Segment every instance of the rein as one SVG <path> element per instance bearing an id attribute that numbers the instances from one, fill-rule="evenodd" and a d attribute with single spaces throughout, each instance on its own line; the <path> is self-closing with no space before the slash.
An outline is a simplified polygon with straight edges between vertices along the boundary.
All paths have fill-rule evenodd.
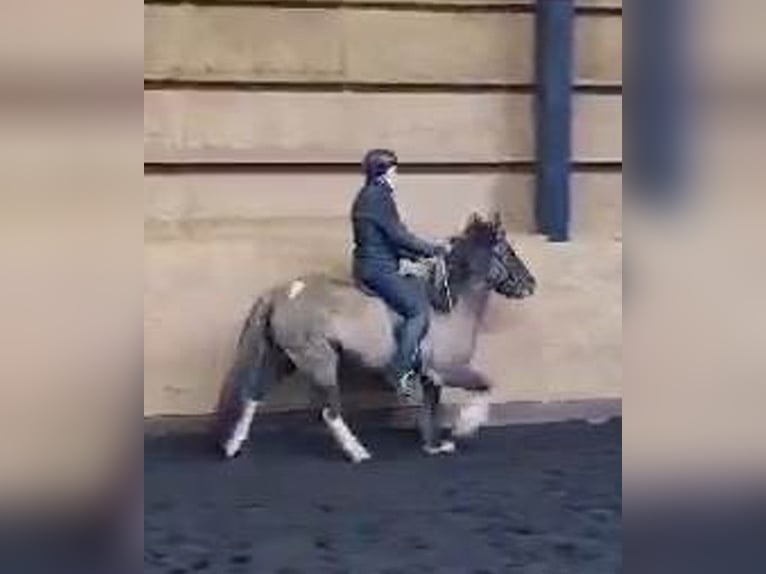
<path id="1" fill-rule="evenodd" d="M 436 264 L 438 267 L 438 272 L 440 276 L 443 288 L 447 297 L 447 313 L 451 312 L 454 308 L 454 303 L 449 282 L 449 273 L 445 256 L 438 256 L 436 259 Z"/>

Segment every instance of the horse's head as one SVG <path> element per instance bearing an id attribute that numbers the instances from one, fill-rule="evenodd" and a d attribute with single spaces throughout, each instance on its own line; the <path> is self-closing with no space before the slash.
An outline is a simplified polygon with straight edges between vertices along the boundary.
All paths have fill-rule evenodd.
<path id="1" fill-rule="evenodd" d="M 496 212 L 488 221 L 476 214 L 471 217 L 462 235 L 452 239 L 452 249 L 448 257 L 448 266 L 451 279 L 457 286 L 482 283 L 490 289 L 508 298 L 523 298 L 533 294 L 536 286 L 536 281 L 525 264 L 518 256 L 508 240 L 506 231 L 499 216 Z"/>

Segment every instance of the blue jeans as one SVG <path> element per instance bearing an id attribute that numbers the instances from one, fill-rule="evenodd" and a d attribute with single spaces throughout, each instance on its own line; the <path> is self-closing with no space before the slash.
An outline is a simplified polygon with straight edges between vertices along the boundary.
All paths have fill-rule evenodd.
<path id="1" fill-rule="evenodd" d="M 380 269 L 370 265 L 356 264 L 354 270 L 355 278 L 377 295 L 404 319 L 396 332 L 398 346 L 389 366 L 390 372 L 398 378 L 411 370 L 419 368 L 419 352 L 420 344 L 427 331 L 429 323 L 430 304 L 425 291 L 416 279 L 403 277 L 396 270 Z"/>

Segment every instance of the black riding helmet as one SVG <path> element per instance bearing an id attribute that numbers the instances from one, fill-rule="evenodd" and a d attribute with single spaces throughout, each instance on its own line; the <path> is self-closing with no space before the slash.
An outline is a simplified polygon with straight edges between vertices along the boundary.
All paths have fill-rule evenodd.
<path id="1" fill-rule="evenodd" d="M 374 149 L 367 152 L 363 160 L 363 168 L 368 182 L 374 181 L 383 175 L 393 166 L 398 165 L 398 159 L 396 155 L 393 151 L 385 149 Z"/>

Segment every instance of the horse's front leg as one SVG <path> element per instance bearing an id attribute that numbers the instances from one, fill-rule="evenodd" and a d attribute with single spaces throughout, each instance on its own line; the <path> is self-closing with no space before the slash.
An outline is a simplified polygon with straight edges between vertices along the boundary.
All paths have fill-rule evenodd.
<path id="1" fill-rule="evenodd" d="M 465 438 L 475 435 L 482 426 L 486 425 L 489 419 L 490 411 L 490 395 L 489 391 L 471 391 L 468 402 L 460 407 L 459 411 L 453 426 L 453 433 L 455 437 Z"/>
<path id="2" fill-rule="evenodd" d="M 481 427 L 486 425 L 489 420 L 490 412 L 491 385 L 483 375 L 474 371 L 475 380 L 480 382 L 472 388 L 467 388 L 466 391 L 469 396 L 468 401 L 460 407 L 459 411 L 453 426 L 453 435 L 460 438 L 466 438 L 475 435 Z"/>
<path id="3" fill-rule="evenodd" d="M 426 379 L 423 385 L 423 404 L 420 423 L 424 450 L 428 455 L 445 454 L 451 453 L 455 451 L 455 444 L 451 441 L 442 440 L 441 415 L 441 387 L 430 380 Z"/>
<path id="4" fill-rule="evenodd" d="M 469 399 L 459 410 L 453 425 L 453 435 L 462 438 L 472 436 L 488 421 L 490 412 L 490 397 L 491 385 L 488 379 L 481 373 L 468 366 L 463 366 L 443 373 L 444 384 L 451 387 L 460 388 L 468 393 Z"/>

